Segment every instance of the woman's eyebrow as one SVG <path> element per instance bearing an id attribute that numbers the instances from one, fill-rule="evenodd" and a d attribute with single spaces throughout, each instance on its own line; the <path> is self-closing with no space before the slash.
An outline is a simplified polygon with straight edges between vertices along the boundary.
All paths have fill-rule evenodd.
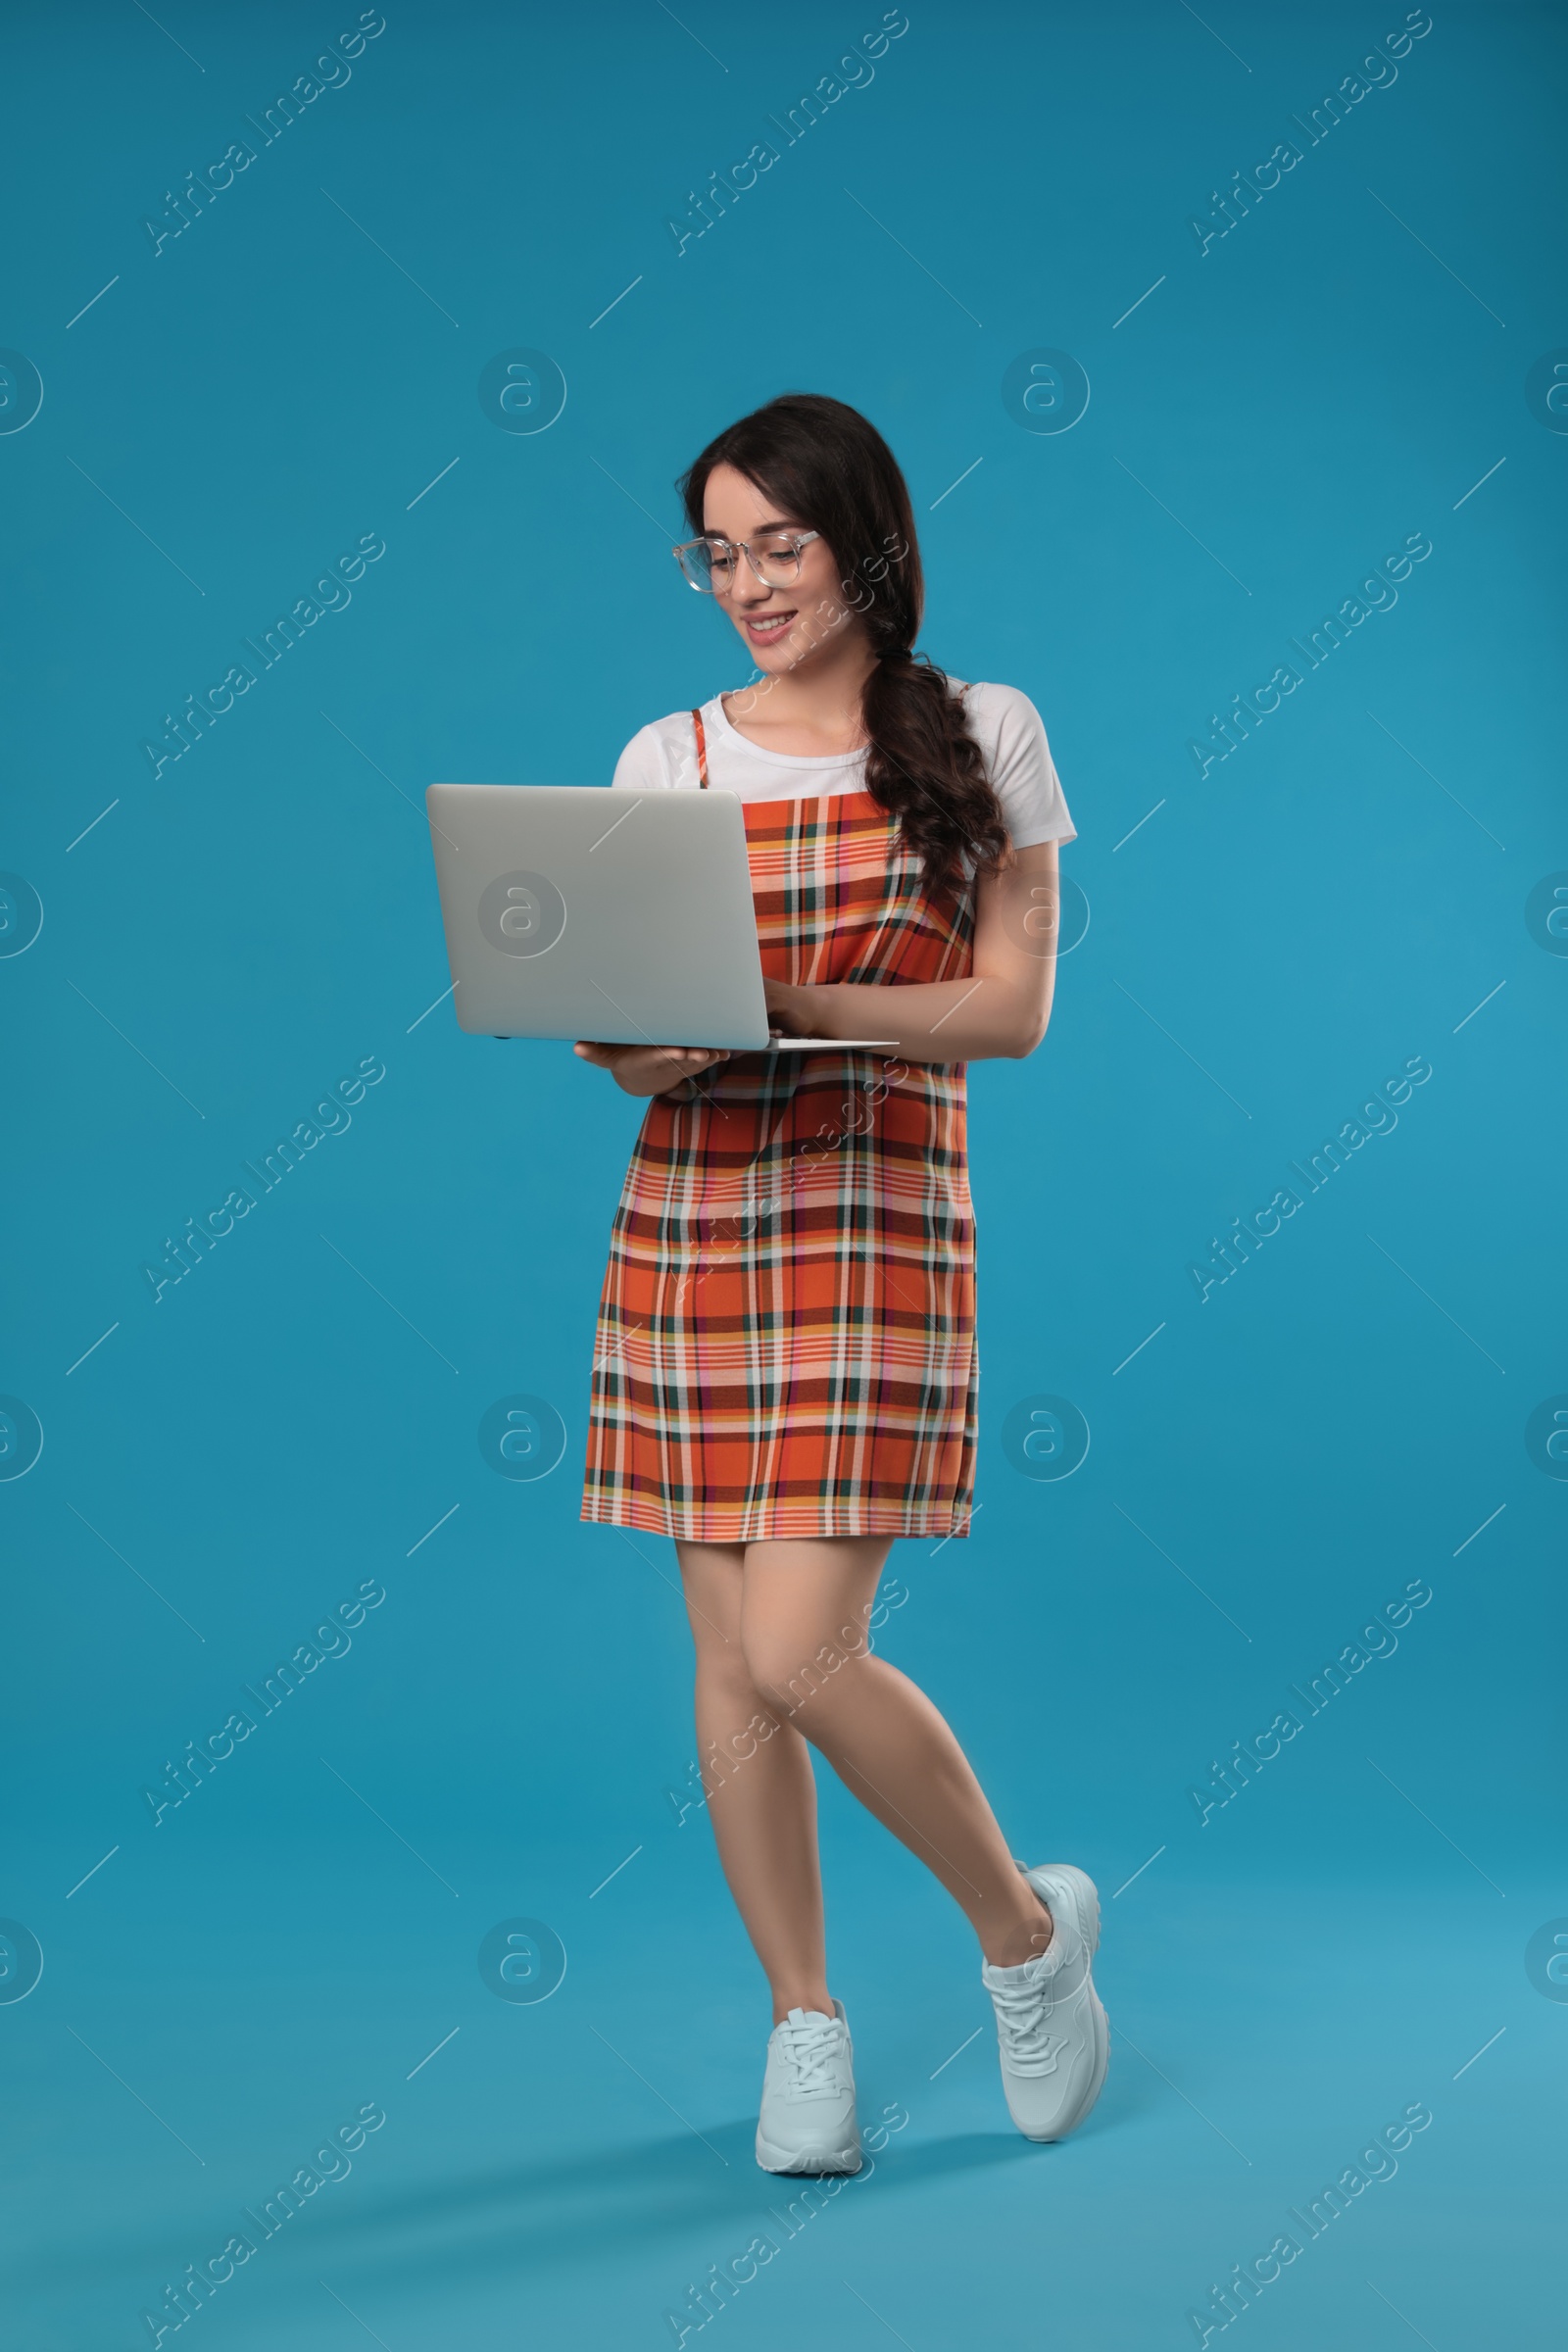
<path id="1" fill-rule="evenodd" d="M 754 523 L 751 528 L 753 534 L 797 530 L 805 526 L 792 519 L 775 519 Z M 725 539 L 727 535 L 713 527 L 705 525 L 704 536 Z"/>

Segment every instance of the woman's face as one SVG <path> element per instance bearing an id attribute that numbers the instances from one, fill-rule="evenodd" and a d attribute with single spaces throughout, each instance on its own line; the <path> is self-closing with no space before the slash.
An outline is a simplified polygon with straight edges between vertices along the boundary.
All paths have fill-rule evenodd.
<path id="1" fill-rule="evenodd" d="M 835 555 L 820 537 L 802 549 L 799 578 L 783 587 L 768 586 L 740 556 L 729 588 L 715 599 L 736 627 L 759 670 L 775 675 L 796 667 L 830 637 L 847 627 L 858 631 L 863 625 L 842 597 Z M 734 467 L 720 465 L 710 473 L 704 492 L 704 534 L 736 544 L 777 533 L 801 532 L 809 527 Z"/>

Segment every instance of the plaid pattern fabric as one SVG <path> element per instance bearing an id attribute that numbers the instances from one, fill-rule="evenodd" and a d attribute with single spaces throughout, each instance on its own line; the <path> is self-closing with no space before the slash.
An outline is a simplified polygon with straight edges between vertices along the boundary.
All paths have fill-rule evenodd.
<path id="1" fill-rule="evenodd" d="M 964 1066 L 902 1062 L 850 1049 L 813 1054 L 737 1055 L 649 1104 L 614 1222 L 598 1324 L 582 1519 L 716 1543 L 824 1534 L 963 1535 L 972 1507 L 976 1400 L 973 1223 L 966 1172 Z M 895 820 L 866 793 L 743 805 L 764 974 L 795 983 L 917 983 L 962 977 L 971 969 L 973 897 L 933 902 Z"/>

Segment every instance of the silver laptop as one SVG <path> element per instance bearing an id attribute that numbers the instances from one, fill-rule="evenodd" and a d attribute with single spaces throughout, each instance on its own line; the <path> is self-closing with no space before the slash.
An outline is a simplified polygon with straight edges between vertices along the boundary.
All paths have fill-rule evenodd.
<path id="1" fill-rule="evenodd" d="M 458 1023 L 469 1033 L 508 1037 L 778 1051 L 896 1047 L 895 1039 L 808 1039 L 771 1035 L 765 1002 L 740 798 L 721 791 L 657 792 L 437 783 L 426 796 Z"/>

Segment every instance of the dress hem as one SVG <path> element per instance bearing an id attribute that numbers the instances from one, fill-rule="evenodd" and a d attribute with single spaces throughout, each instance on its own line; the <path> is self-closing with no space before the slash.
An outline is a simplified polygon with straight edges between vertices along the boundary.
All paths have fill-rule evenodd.
<path id="1" fill-rule="evenodd" d="M 731 1543 L 842 1536 L 935 1537 L 958 1540 L 967 1536 L 974 1511 L 968 1504 L 913 1511 L 896 1506 L 825 1510 L 820 1505 L 786 1506 L 770 1505 L 755 1510 L 675 1509 L 651 1503 L 636 1503 L 619 1507 L 581 1508 L 580 1523 L 628 1528 L 689 1542 Z"/>

